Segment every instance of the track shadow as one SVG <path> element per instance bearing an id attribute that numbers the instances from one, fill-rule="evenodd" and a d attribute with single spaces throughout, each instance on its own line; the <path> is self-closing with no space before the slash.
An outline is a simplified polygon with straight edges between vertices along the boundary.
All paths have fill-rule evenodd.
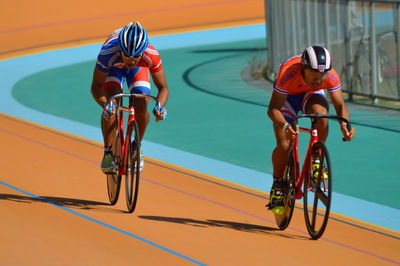
<path id="1" fill-rule="evenodd" d="M 95 211 L 108 212 L 116 212 L 120 213 L 124 211 L 121 210 L 114 209 L 107 207 L 111 204 L 107 203 L 87 200 L 57 197 L 43 196 L 35 197 L 25 196 L 10 194 L 0 194 L 0 200 L 7 200 L 16 202 L 27 203 L 32 203 L 41 202 L 53 204 L 74 209 L 91 210 Z"/>
<path id="2" fill-rule="evenodd" d="M 197 227 L 216 227 L 232 229 L 244 232 L 265 234 L 293 239 L 298 239 L 309 240 L 309 238 L 305 236 L 295 235 L 286 232 L 286 233 L 276 228 L 265 226 L 251 224 L 245 223 L 241 223 L 229 221 L 213 220 L 197 220 L 189 218 L 168 217 L 158 216 L 145 216 L 141 215 L 143 216 L 138 216 L 138 218 L 156 221 L 167 222 L 187 225 Z"/>

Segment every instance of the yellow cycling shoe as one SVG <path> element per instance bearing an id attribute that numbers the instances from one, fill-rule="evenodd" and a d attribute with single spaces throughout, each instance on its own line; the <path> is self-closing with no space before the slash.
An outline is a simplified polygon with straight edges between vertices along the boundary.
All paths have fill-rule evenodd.
<path id="1" fill-rule="evenodd" d="M 320 163 L 319 159 L 314 159 L 312 163 L 313 176 L 316 180 L 318 177 L 318 171 L 320 164 Z M 328 175 L 327 170 L 323 165 L 323 177 L 325 180 L 328 179 Z"/>
<path id="2" fill-rule="evenodd" d="M 285 202 L 284 195 L 284 189 L 279 187 L 275 185 L 276 186 L 272 185 L 274 186 L 271 188 L 270 197 L 270 202 L 265 206 L 269 208 L 267 209 L 270 210 L 275 214 L 278 215 L 282 215 L 284 212 L 284 206 Z"/>

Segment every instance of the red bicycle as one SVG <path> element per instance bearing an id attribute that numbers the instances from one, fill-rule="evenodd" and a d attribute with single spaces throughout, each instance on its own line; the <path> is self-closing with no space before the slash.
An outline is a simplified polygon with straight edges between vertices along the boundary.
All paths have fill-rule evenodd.
<path id="1" fill-rule="evenodd" d="M 318 139 L 317 121 L 322 118 L 335 119 L 347 123 L 347 129 L 351 132 L 351 127 L 349 121 L 342 117 L 330 115 L 310 114 L 298 115 L 291 126 L 295 129 L 298 119 L 303 118 L 311 118 L 311 128 L 299 127 L 299 132 L 310 133 L 310 139 L 303 165 L 300 173 L 298 146 L 298 134 L 292 142 L 289 152 L 289 160 L 284 173 L 284 181 L 286 189 L 284 191 L 285 197 L 285 208 L 282 215 L 275 214 L 275 219 L 278 226 L 281 230 L 286 229 L 291 221 L 296 199 L 304 198 L 303 205 L 306 227 L 312 239 L 317 239 L 321 237 L 327 225 L 332 198 L 332 173 L 330 157 L 326 145 Z M 322 208 L 318 208 L 320 203 Z"/>
<path id="2" fill-rule="evenodd" d="M 111 174 L 107 174 L 107 185 L 108 195 L 111 205 L 115 205 L 118 200 L 119 196 L 121 181 L 121 176 L 125 174 L 126 202 L 129 213 L 132 213 L 135 209 L 137 201 L 140 175 L 140 151 L 141 143 L 139 133 L 139 128 L 135 118 L 135 111 L 134 102 L 136 98 L 148 98 L 156 101 L 157 105 L 161 105 L 156 97 L 140 94 L 127 94 L 121 93 L 110 98 L 109 102 L 110 106 L 114 100 L 118 101 L 117 120 L 118 126 L 114 133 L 112 145 L 112 150 L 116 167 L 115 171 Z M 126 131 L 124 139 L 124 129 L 123 112 L 129 112 Z M 123 106 L 123 97 L 129 97 L 129 107 Z"/>

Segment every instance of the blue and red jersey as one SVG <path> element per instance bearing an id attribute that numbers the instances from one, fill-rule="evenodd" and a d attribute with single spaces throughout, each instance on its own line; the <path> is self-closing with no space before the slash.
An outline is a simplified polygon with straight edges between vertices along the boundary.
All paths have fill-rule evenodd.
<path id="1" fill-rule="evenodd" d="M 122 69 L 124 66 L 121 56 L 121 52 L 118 46 L 118 37 L 120 33 L 121 29 L 119 29 L 109 36 L 103 45 L 97 59 L 96 67 L 103 72 L 109 72 L 111 68 L 118 68 Z M 157 50 L 149 43 L 147 48 L 144 52 L 143 55 L 137 65 L 137 67 L 147 67 L 151 73 L 156 73 L 162 69 L 161 58 Z"/>

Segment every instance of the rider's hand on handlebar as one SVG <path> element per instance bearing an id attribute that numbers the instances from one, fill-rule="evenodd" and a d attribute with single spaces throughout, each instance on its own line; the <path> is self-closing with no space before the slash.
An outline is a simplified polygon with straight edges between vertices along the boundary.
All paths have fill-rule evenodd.
<path id="1" fill-rule="evenodd" d="M 167 116 L 167 112 L 166 108 L 160 106 L 159 101 L 154 108 L 153 110 L 153 114 L 154 114 L 156 118 L 156 122 L 158 122 L 160 120 L 164 120 Z"/>
<path id="2" fill-rule="evenodd" d="M 104 106 L 104 108 L 102 116 L 107 119 L 108 119 L 113 115 L 115 114 L 116 110 L 116 106 L 113 104 L 106 103 Z"/>
<path id="3" fill-rule="evenodd" d="M 348 131 L 347 124 L 348 123 L 342 122 L 340 125 L 341 130 L 344 137 L 344 141 L 351 141 L 353 138 L 355 134 L 355 130 L 352 126 L 350 131 Z"/>
<path id="4" fill-rule="evenodd" d="M 296 130 L 294 130 L 290 124 L 285 124 L 285 126 L 283 128 L 284 133 L 286 138 L 290 140 L 294 140 L 296 136 L 299 132 L 299 128 L 297 124 L 296 125 Z"/>

